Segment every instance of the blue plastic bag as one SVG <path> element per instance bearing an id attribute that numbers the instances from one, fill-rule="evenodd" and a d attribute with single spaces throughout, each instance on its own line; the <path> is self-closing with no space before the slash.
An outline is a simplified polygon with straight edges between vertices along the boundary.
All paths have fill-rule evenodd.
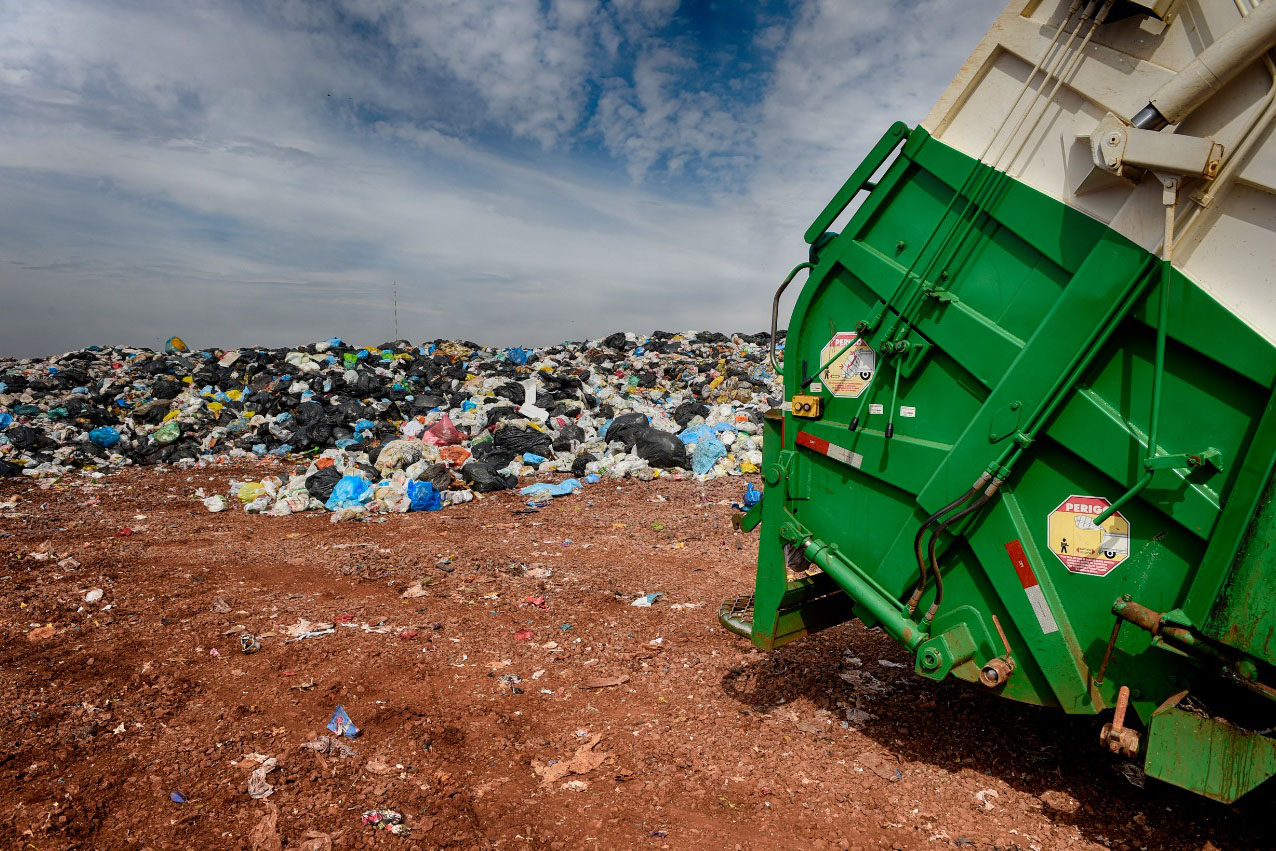
<path id="1" fill-rule="evenodd" d="M 327 726 L 330 731 L 339 736 L 353 738 L 358 736 L 360 732 L 359 728 L 354 724 L 343 705 L 338 705 L 331 718 Z"/>
<path id="2" fill-rule="evenodd" d="M 357 432 L 370 431 L 374 429 L 376 425 L 376 422 L 366 419 L 360 419 L 355 423 L 354 430 Z"/>
<path id="3" fill-rule="evenodd" d="M 102 448 L 108 448 L 117 444 L 120 440 L 120 435 L 117 429 L 109 427 L 100 427 L 94 429 L 89 432 L 89 439 L 93 444 Z M 8 424 L 3 422 L 3 417 L 0 417 L 0 428 Z"/>
<path id="4" fill-rule="evenodd" d="M 522 459 L 525 464 L 534 465 L 538 465 L 545 462 L 545 457 L 529 452 L 523 454 Z"/>
<path id="5" fill-rule="evenodd" d="M 694 474 L 703 475 L 709 472 L 720 458 L 724 457 L 727 453 L 725 445 L 715 437 L 709 436 L 702 439 L 695 445 L 695 449 L 692 454 L 692 467 Z"/>
<path id="6" fill-rule="evenodd" d="M 344 508 L 356 507 L 370 500 L 372 495 L 372 485 L 360 476 L 347 475 L 341 478 L 334 487 L 331 496 L 325 506 L 329 511 L 334 511 Z"/>
<path id="7" fill-rule="evenodd" d="M 407 488 L 407 493 L 410 499 L 410 511 L 437 511 L 442 509 L 442 496 L 431 482 L 410 482 Z"/>
<path id="8" fill-rule="evenodd" d="M 601 477 L 596 473 L 592 473 L 585 476 L 584 481 L 585 484 L 596 484 L 601 481 Z"/>
<path id="9" fill-rule="evenodd" d="M 731 424 L 727 423 L 720 423 L 713 426 L 709 426 L 704 424 L 686 429 L 678 435 L 684 444 L 689 445 L 698 443 L 706 437 L 715 436 L 724 431 L 731 431 L 735 430 Z"/>
<path id="10" fill-rule="evenodd" d="M 757 489 L 753 483 L 748 483 L 745 491 L 743 503 L 746 509 L 751 508 L 760 502 L 762 498 L 762 492 Z"/>
<path id="11" fill-rule="evenodd" d="M 569 495 L 574 491 L 583 487 L 579 480 L 573 478 L 554 485 L 542 482 L 530 485 L 520 490 L 520 495 L 534 495 L 547 494 L 553 497 Z"/>
<path id="12" fill-rule="evenodd" d="M 0 413 L 0 430 L 6 429 L 13 421 L 13 417 L 7 413 Z"/>
<path id="13" fill-rule="evenodd" d="M 516 347 L 507 350 L 508 360 L 517 365 L 526 365 L 529 360 L 529 355 L 527 351 L 521 348 Z"/>

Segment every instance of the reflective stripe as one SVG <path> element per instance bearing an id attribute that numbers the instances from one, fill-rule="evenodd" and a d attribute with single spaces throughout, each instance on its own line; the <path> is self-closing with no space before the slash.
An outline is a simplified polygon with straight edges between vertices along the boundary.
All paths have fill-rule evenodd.
<path id="1" fill-rule="evenodd" d="M 799 432 L 796 438 L 797 444 L 856 469 L 860 468 L 863 459 L 861 455 L 804 432 Z"/>
<path id="2" fill-rule="evenodd" d="M 1014 540 L 1005 545 L 1017 575 L 1044 634 L 1050 634 L 1059 631 L 1059 627 L 1029 562 L 1020 541 Z"/>

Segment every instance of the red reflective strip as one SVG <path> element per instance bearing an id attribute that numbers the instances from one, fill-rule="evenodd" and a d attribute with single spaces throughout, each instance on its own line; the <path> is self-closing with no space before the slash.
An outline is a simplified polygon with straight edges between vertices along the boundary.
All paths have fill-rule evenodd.
<path id="1" fill-rule="evenodd" d="M 1007 543 L 1005 547 L 1023 587 L 1027 589 L 1040 585 L 1027 559 L 1022 544 L 1018 539 Z"/>
<path id="2" fill-rule="evenodd" d="M 804 432 L 799 432 L 796 438 L 796 443 L 824 455 L 828 455 L 830 444 L 828 441 L 818 438 Z"/>

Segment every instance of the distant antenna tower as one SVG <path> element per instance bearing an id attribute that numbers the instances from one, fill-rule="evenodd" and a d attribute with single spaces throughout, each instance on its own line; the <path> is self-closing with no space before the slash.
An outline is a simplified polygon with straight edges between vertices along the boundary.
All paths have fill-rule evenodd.
<path id="1" fill-rule="evenodd" d="M 394 336 L 395 340 L 399 340 L 399 328 L 397 306 L 397 279 L 393 283 L 394 324 Z"/>

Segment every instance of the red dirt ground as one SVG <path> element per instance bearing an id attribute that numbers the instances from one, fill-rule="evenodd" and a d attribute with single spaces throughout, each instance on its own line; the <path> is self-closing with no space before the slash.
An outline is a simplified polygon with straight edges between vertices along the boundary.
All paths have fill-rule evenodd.
<path id="1" fill-rule="evenodd" d="M 1 709 L 0 837 L 8 847 L 39 849 L 332 848 L 1232 848 L 1271 847 L 1269 788 L 1227 808 L 1152 781 L 1137 789 L 1097 745 L 1098 721 L 1001 701 L 961 683 L 930 683 L 904 670 L 905 655 L 884 636 L 850 624 L 765 654 L 716 625 L 717 602 L 750 587 L 757 536 L 733 536 L 729 520 L 743 481 L 599 484 L 530 515 L 515 492 L 439 512 L 333 525 L 323 513 L 277 518 L 206 512 L 193 492 L 224 493 L 232 473 L 264 475 L 267 470 L 214 468 L 1 483 L 0 544 Z M 321 735 L 337 703 L 363 728 L 350 758 L 300 748 Z M 380 807 L 402 811 L 411 836 L 394 836 L 360 824 L 361 812 Z M 255 754 L 277 758 L 270 797 L 256 801 L 246 792 Z M 283 629 L 301 619 L 340 623 L 333 634 L 286 643 Z M 242 631 L 259 636 L 260 652 L 240 652 Z M 649 591 L 665 593 L 650 609 L 628 604 Z M 93 587 L 105 592 L 95 605 L 83 600 Z M 426 595 L 401 597 L 417 581 Z"/>

